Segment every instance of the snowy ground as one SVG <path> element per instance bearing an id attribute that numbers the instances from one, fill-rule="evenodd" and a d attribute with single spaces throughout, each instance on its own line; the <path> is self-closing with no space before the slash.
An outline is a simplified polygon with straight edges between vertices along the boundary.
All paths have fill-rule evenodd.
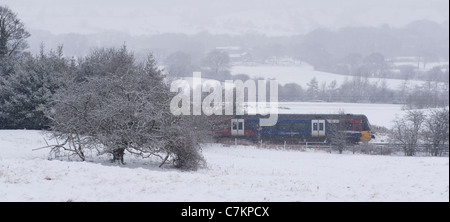
<path id="1" fill-rule="evenodd" d="M 208 168 L 193 172 L 181 172 L 167 167 L 160 170 L 155 163 L 126 156 L 127 165 L 121 166 L 109 163 L 105 158 L 94 157 L 92 162 L 49 161 L 47 150 L 30 151 L 45 144 L 40 131 L 0 131 L 0 201 L 284 201 L 397 201 L 449 201 L 449 158 L 357 155 L 347 154 L 342 155 L 317 152 L 286 151 L 262 149 L 251 147 L 225 147 L 215 144 L 204 146 L 203 152 L 208 164 Z"/>
<path id="2" fill-rule="evenodd" d="M 346 113 L 355 114 L 363 114 L 367 116 L 369 121 L 372 125 L 383 126 L 389 128 L 393 127 L 393 121 L 397 116 L 399 117 L 403 116 L 406 112 L 402 109 L 402 105 L 394 104 L 377 104 L 355 103 L 332 103 L 310 102 L 279 102 L 279 113 L 284 114 L 337 114 L 342 112 Z"/>

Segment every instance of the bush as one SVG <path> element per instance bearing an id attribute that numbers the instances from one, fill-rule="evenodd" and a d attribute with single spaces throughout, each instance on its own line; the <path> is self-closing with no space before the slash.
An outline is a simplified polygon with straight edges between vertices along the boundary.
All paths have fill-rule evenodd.
<path id="1" fill-rule="evenodd" d="M 76 151 L 82 160 L 85 160 L 83 150 L 90 149 L 96 149 L 101 154 L 109 153 L 113 155 L 112 161 L 122 163 L 125 151 L 145 157 L 156 156 L 161 157 L 163 164 L 172 156 L 175 167 L 188 170 L 196 170 L 203 161 L 195 134 L 196 130 L 190 129 L 191 125 L 185 125 L 183 130 L 180 126 L 181 122 L 174 121 L 175 118 L 170 111 L 170 104 L 171 94 L 162 74 L 152 56 L 143 64 L 137 64 L 132 53 L 129 53 L 124 46 L 122 49 L 98 49 L 79 63 L 76 68 L 76 78 L 72 78 L 72 83 L 66 85 L 58 90 L 53 97 L 47 110 L 48 117 L 52 120 L 51 127 L 55 137 L 63 141 L 75 141 L 77 149 L 67 149 Z"/>
<path id="2" fill-rule="evenodd" d="M 196 170 L 200 167 L 205 167 L 206 165 L 205 161 L 201 153 L 201 149 L 197 140 L 196 136 L 190 131 L 180 128 L 182 127 L 176 126 L 178 127 L 173 127 L 165 132 L 167 143 L 167 152 L 171 154 L 173 165 L 177 168 L 184 170 Z"/>

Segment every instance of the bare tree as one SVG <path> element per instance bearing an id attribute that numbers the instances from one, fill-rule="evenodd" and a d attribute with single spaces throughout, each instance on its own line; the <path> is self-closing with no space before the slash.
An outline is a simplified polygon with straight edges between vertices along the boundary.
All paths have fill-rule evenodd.
<path id="1" fill-rule="evenodd" d="M 25 29 L 23 24 L 14 12 L 5 6 L 0 6 L 0 58 L 5 57 L 9 57 L 22 50 L 27 47 L 26 40 L 30 35 Z"/>
<path id="2" fill-rule="evenodd" d="M 349 141 L 347 133 L 347 127 L 348 123 L 341 119 L 339 120 L 330 120 L 329 129 L 331 133 L 331 134 L 328 139 L 333 148 L 337 150 L 341 155 L 345 149 L 346 149 L 349 142 Z"/>
<path id="3" fill-rule="evenodd" d="M 432 156 L 441 156 L 443 151 L 446 144 L 448 147 L 449 137 L 449 110 L 445 108 L 441 109 L 432 110 L 430 114 L 424 123 L 425 127 L 423 134 L 426 141 L 430 143 L 431 147 L 430 151 Z"/>
<path id="4" fill-rule="evenodd" d="M 225 52 L 218 50 L 211 50 L 206 56 L 206 57 L 203 62 L 204 64 L 209 70 L 205 72 L 207 76 L 205 77 L 208 77 L 220 80 L 225 80 L 230 75 L 229 71 L 230 65 L 230 59 L 229 55 Z"/>
<path id="5" fill-rule="evenodd" d="M 417 145 L 419 141 L 421 129 L 422 129 L 422 125 L 425 120 L 425 116 L 422 110 L 408 110 L 403 118 L 398 118 L 394 120 L 394 126 L 392 130 L 391 141 L 392 143 L 399 144 L 403 149 L 406 156 L 414 156 L 416 153 Z"/>
<path id="6" fill-rule="evenodd" d="M 388 64 L 385 59 L 385 58 L 382 54 L 378 53 L 372 53 L 364 58 L 363 63 L 363 67 L 365 76 L 368 77 L 372 77 L 372 76 L 385 78 L 389 69 Z"/>
<path id="7" fill-rule="evenodd" d="M 151 55 L 144 64 L 137 64 L 132 54 L 124 47 L 120 49 L 100 49 L 95 51 L 79 64 L 79 79 L 61 89 L 54 95 L 48 114 L 52 121 L 51 128 L 54 134 L 63 144 L 53 147 L 57 149 L 66 148 L 75 152 L 84 161 L 84 149 L 97 150 L 99 154 L 110 153 L 113 157 L 112 161 L 122 163 L 125 151 L 144 157 L 156 156 L 161 158 L 163 164 L 171 160 L 175 167 L 190 170 L 195 170 L 203 160 L 195 136 L 196 131 L 188 125 L 182 125 L 182 121 L 171 114 L 169 105 L 170 105 L 171 94 L 162 74 L 156 67 L 156 63 Z"/>
<path id="8" fill-rule="evenodd" d="M 313 80 L 312 78 L 308 84 L 307 82 L 307 87 L 308 87 L 306 91 L 306 95 L 308 99 L 313 100 L 318 99 L 319 94 L 320 90 L 319 88 L 319 84 L 316 78 L 314 76 Z"/>

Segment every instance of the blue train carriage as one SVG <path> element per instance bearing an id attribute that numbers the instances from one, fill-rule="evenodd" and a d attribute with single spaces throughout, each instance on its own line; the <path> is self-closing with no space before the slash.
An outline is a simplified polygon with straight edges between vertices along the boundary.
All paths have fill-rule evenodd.
<path id="1" fill-rule="evenodd" d="M 316 114 L 279 114 L 277 125 L 269 127 L 260 127 L 259 122 L 263 116 L 236 116 L 222 121 L 223 128 L 216 131 L 216 135 L 220 137 L 243 137 L 255 141 L 261 139 L 265 140 L 295 142 L 313 141 L 318 142 L 326 142 L 331 140 L 337 131 L 345 133 L 347 140 L 354 142 L 367 142 L 374 138 L 371 131 L 368 119 L 365 115 L 343 114 L 326 114 L 322 115 Z"/>

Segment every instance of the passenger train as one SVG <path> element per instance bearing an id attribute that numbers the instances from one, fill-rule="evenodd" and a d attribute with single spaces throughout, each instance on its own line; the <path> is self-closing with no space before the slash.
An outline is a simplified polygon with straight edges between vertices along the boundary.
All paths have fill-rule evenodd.
<path id="1" fill-rule="evenodd" d="M 312 141 L 319 142 L 328 142 L 339 132 L 346 137 L 347 140 L 353 142 L 367 142 L 375 138 L 371 131 L 370 124 L 366 115 L 344 114 L 279 114 L 278 118 L 278 122 L 275 126 L 267 127 L 261 127 L 259 124 L 260 119 L 265 117 L 255 115 L 235 116 L 231 118 L 222 119 L 220 123 L 215 128 L 215 135 L 220 138 L 226 137 L 237 138 L 244 138 L 255 141 L 262 140 L 297 142 L 307 142 Z"/>

